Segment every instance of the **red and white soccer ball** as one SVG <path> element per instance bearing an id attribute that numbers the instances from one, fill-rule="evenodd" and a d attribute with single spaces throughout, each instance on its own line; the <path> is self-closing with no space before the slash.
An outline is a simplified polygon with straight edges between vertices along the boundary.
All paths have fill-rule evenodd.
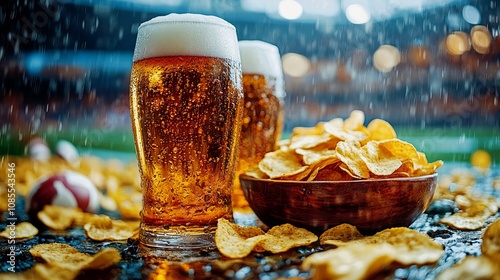
<path id="1" fill-rule="evenodd" d="M 99 211 L 99 196 L 98 191 L 93 183 L 85 176 L 79 173 L 72 171 L 66 171 L 47 177 L 43 178 L 37 181 L 33 187 L 26 201 L 27 213 L 36 213 L 44 208 L 44 206 L 49 204 L 67 207 L 77 207 L 87 212 L 95 213 Z"/>

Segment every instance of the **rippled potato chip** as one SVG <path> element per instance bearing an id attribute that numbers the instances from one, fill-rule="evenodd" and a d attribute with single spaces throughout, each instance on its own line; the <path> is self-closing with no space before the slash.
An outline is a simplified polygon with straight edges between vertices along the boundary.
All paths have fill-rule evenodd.
<path id="1" fill-rule="evenodd" d="M 123 221 L 113 220 L 107 216 L 102 216 L 84 225 L 84 229 L 88 237 L 94 240 L 99 241 L 115 241 L 126 240 L 132 236 L 138 227 L 138 223 L 134 224 L 130 224 Z"/>
<path id="2" fill-rule="evenodd" d="M 336 150 L 338 158 L 345 164 L 351 173 L 350 173 L 353 177 L 361 179 L 365 179 L 370 177 L 370 173 L 368 168 L 365 163 L 359 155 L 361 152 L 361 148 L 358 142 L 339 142 L 337 145 Z"/>
<path id="3" fill-rule="evenodd" d="M 66 207 L 55 205 L 45 205 L 43 209 L 37 213 L 38 219 L 46 226 L 52 229 L 57 230 L 63 230 L 71 227 L 74 221 L 76 216 L 82 214 L 82 210 L 78 208 L 74 208 Z"/>
<path id="4" fill-rule="evenodd" d="M 261 248 L 265 251 L 268 251 L 272 253 L 278 253 L 287 251 L 292 248 L 296 247 L 305 246 L 310 244 L 318 240 L 317 236 L 308 230 L 296 227 L 290 224 L 284 224 L 282 225 L 276 226 L 270 229 L 265 235 L 267 238 L 260 241 L 257 245 L 257 247 Z"/>
<path id="5" fill-rule="evenodd" d="M 347 242 L 363 238 L 364 236 L 359 232 L 355 226 L 348 224 L 344 223 L 336 226 L 325 231 L 320 237 L 320 244 L 329 244 L 338 246 Z M 328 240 L 328 243 L 323 243 Z"/>
<path id="6" fill-rule="evenodd" d="M 381 231 L 372 236 L 368 237 L 369 243 L 386 243 L 392 245 L 396 251 L 395 261 L 405 265 L 433 263 L 439 260 L 444 252 L 442 245 L 439 244 L 434 241 L 427 235 L 405 227 L 398 227 L 396 228 L 392 228 Z"/>
<path id="7" fill-rule="evenodd" d="M 74 271 L 100 269 L 104 269 L 115 264 L 121 260 L 121 256 L 117 250 L 113 248 L 107 248 L 103 249 L 93 256 L 80 252 L 70 245 L 58 243 L 49 243 L 47 244 L 39 244 L 32 247 L 29 251 L 35 259 L 40 259 L 49 265 Z"/>
<path id="8" fill-rule="evenodd" d="M 338 279 L 352 280 L 363 279 L 368 279 L 373 275 L 381 271 L 393 262 L 396 253 L 392 246 L 385 244 L 351 244 L 347 246 L 322 252 L 312 254 L 305 259 L 301 266 L 302 269 L 313 271 L 311 279 L 315 280 Z"/>
<path id="9" fill-rule="evenodd" d="M 374 141 L 370 141 L 360 149 L 359 157 L 360 157 L 370 172 L 375 175 L 384 176 L 390 175 L 394 173 L 402 164 L 402 160 L 394 155 L 386 149 L 383 148 L 380 144 L 380 142 Z"/>
<path id="10" fill-rule="evenodd" d="M 231 258 L 241 258 L 245 257 L 251 253 L 259 242 L 268 238 L 265 234 L 263 230 L 258 227 L 250 226 L 240 226 L 230 222 L 227 220 L 223 218 L 219 219 L 215 235 L 215 242 L 218 249 L 224 256 Z"/>
<path id="11" fill-rule="evenodd" d="M 483 227 L 486 219 L 498 212 L 498 203 L 494 197 L 484 197 L 470 196 L 458 195 L 454 198 L 460 210 L 460 211 L 439 220 L 439 222 L 455 229 L 468 230 L 476 230 Z"/>
<path id="12" fill-rule="evenodd" d="M 494 260 L 498 263 L 500 263 L 500 219 L 498 219 L 487 227 L 482 236 L 482 241 L 481 248 L 482 254 L 488 256 Z"/>
<path id="13" fill-rule="evenodd" d="M 381 231 L 372 236 L 360 237 L 355 228 L 349 227 L 344 225 L 338 229 L 333 228 L 330 233 L 325 234 L 321 238 L 321 243 L 339 246 L 347 246 L 351 244 L 388 244 L 392 246 L 397 253 L 394 260 L 404 265 L 434 263 L 444 254 L 443 246 L 435 242 L 427 235 L 405 227 L 399 227 L 387 229 Z M 342 234 L 343 229 L 348 234 Z M 336 239 L 340 237 L 343 239 Z"/>
<path id="14" fill-rule="evenodd" d="M 268 178 L 282 180 L 312 181 L 327 180 L 332 181 L 377 178 L 389 178 L 412 177 L 427 175 L 435 173 L 437 169 L 443 165 L 443 161 L 428 162 L 424 153 L 420 152 L 410 143 L 398 139 L 393 127 L 386 121 L 379 119 L 372 120 L 366 128 L 363 124 L 365 117 L 361 110 L 354 110 L 347 119 L 335 118 L 327 122 L 320 122 L 314 127 L 298 127 L 294 128 L 290 138 L 280 142 L 278 150 L 270 152 L 259 162 L 258 167 L 260 172 L 267 175 L 264 176 L 251 167 L 248 171 L 247 175 L 257 178 Z M 339 160 L 335 163 L 334 157 Z"/>
<path id="15" fill-rule="evenodd" d="M 241 226 L 233 223 L 225 219 L 219 219 L 215 235 L 215 242 L 218 249 L 224 256 L 232 258 L 242 258 L 247 256 L 253 251 L 259 252 L 268 251 L 274 253 L 285 252 L 292 248 L 302 246 L 308 245 L 316 241 L 318 237 L 305 229 L 299 228 L 289 224 L 285 224 L 273 227 L 266 233 L 258 227 L 252 226 Z"/>
<path id="16" fill-rule="evenodd" d="M 259 163 L 259 167 L 261 171 L 268 175 L 270 179 L 294 175 L 302 172 L 306 170 L 307 166 L 302 165 L 300 157 L 293 152 L 285 152 L 278 150 L 273 152 L 267 153 L 263 159 Z"/>
<path id="17" fill-rule="evenodd" d="M 395 138 L 397 137 L 397 135 L 393 127 L 387 121 L 380 119 L 374 119 L 368 124 L 367 129 L 370 134 L 370 138 L 373 140 L 383 140 Z"/>
<path id="18" fill-rule="evenodd" d="M 498 263 L 491 259 L 487 257 L 483 256 L 467 256 L 462 260 L 458 263 L 440 273 L 436 278 L 436 280 L 460 280 L 464 279 L 473 280 L 484 280 L 482 279 L 500 280 L 500 269 Z"/>
<path id="19" fill-rule="evenodd" d="M 24 239 L 32 238 L 36 235 L 38 234 L 38 229 L 30 223 L 28 222 L 22 222 L 15 225 L 14 230 L 15 231 L 11 232 L 11 228 L 8 225 L 4 231 L 0 232 L 0 236 L 5 238 Z"/>

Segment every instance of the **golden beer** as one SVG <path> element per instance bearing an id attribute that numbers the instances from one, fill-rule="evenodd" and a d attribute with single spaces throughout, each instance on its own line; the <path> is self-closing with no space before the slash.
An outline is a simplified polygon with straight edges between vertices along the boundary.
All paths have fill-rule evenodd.
<path id="1" fill-rule="evenodd" d="M 240 139 L 238 150 L 239 152 L 234 186 L 233 201 L 233 208 L 238 211 L 245 211 L 250 210 L 240 186 L 238 177 L 250 167 L 256 165 L 264 156 L 268 152 L 275 150 L 277 142 L 281 137 L 284 119 L 283 102 L 284 95 L 283 80 L 279 52 L 276 46 L 260 41 L 240 41 L 239 44 L 242 62 L 243 76 L 244 108 Z"/>
<path id="2" fill-rule="evenodd" d="M 214 43 L 206 53 L 191 51 L 167 43 L 159 45 L 164 49 L 154 50 L 141 39 L 151 43 L 151 35 L 163 36 L 152 40 L 165 40 L 168 36 L 180 32 L 197 34 L 201 31 L 209 34 L 215 30 L 232 34 L 225 44 L 230 43 L 236 48 L 234 29 L 225 22 L 206 22 L 204 15 L 199 23 L 191 14 L 187 21 L 178 22 L 181 15 L 175 15 L 175 21 L 159 21 L 155 18 L 152 23 L 140 25 L 131 74 L 130 95 L 130 109 L 143 195 L 143 208 L 141 214 L 140 241 L 148 246 L 176 249 L 188 249 L 214 247 L 213 236 L 219 218 L 232 219 L 231 193 L 237 154 L 236 149 L 241 124 L 242 106 L 241 68 L 239 58 L 233 50 L 222 54 Z M 193 40 L 192 44 L 208 47 L 198 38 L 187 38 Z M 149 50 L 153 55 L 137 54 L 137 48 Z M 167 25 L 178 25 L 173 33 Z M 142 37 L 140 31 L 153 33 Z M 182 38 L 185 44 L 192 40 Z M 211 41 L 216 39 L 207 37 Z"/>

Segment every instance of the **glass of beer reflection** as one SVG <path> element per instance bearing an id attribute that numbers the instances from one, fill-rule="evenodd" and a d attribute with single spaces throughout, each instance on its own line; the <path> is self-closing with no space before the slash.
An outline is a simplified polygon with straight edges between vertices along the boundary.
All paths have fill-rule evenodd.
<path id="1" fill-rule="evenodd" d="M 217 17 L 192 14 L 168 14 L 143 23 L 139 26 L 131 73 L 130 94 L 130 112 L 141 181 L 143 200 L 139 238 L 140 242 L 148 246 L 172 249 L 201 249 L 214 248 L 214 234 L 219 217 L 232 220 L 231 196 L 236 164 L 236 146 L 239 135 L 243 107 L 242 76 L 237 37 L 234 26 Z"/>
<path id="2" fill-rule="evenodd" d="M 267 152 L 275 150 L 277 142 L 281 137 L 283 126 L 284 116 L 283 101 L 285 94 L 282 67 L 278 48 L 274 45 L 258 40 L 239 41 L 243 77 L 244 109 L 240 140 L 238 151 L 239 152 L 233 197 L 233 208 L 239 212 L 246 212 L 250 209 L 241 189 L 238 178 L 248 167 L 257 165 Z"/>

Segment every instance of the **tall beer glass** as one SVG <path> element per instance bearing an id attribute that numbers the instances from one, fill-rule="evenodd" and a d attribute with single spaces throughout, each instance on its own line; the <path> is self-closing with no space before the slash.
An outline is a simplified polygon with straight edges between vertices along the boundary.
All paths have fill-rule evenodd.
<path id="1" fill-rule="evenodd" d="M 130 109 L 137 156 L 140 171 L 143 202 L 139 240 L 145 245 L 170 249 L 189 249 L 214 248 L 214 234 L 218 218 L 232 219 L 231 193 L 235 173 L 236 149 L 241 124 L 243 95 L 242 91 L 240 57 L 235 27 L 218 17 L 189 14 L 169 14 L 143 23 L 139 26 L 131 73 L 130 96 Z"/>
<path id="2" fill-rule="evenodd" d="M 277 142 L 281 137 L 283 126 L 284 116 L 283 101 L 285 94 L 282 67 L 278 48 L 274 45 L 261 41 L 256 40 L 252 41 L 239 41 L 243 78 L 244 106 L 243 118 L 239 148 L 238 146 L 239 157 L 237 165 L 237 175 L 235 179 L 233 198 L 233 208 L 240 213 L 250 209 L 241 189 L 238 176 L 249 167 L 257 164 L 264 156 L 268 152 L 275 150 Z"/>

